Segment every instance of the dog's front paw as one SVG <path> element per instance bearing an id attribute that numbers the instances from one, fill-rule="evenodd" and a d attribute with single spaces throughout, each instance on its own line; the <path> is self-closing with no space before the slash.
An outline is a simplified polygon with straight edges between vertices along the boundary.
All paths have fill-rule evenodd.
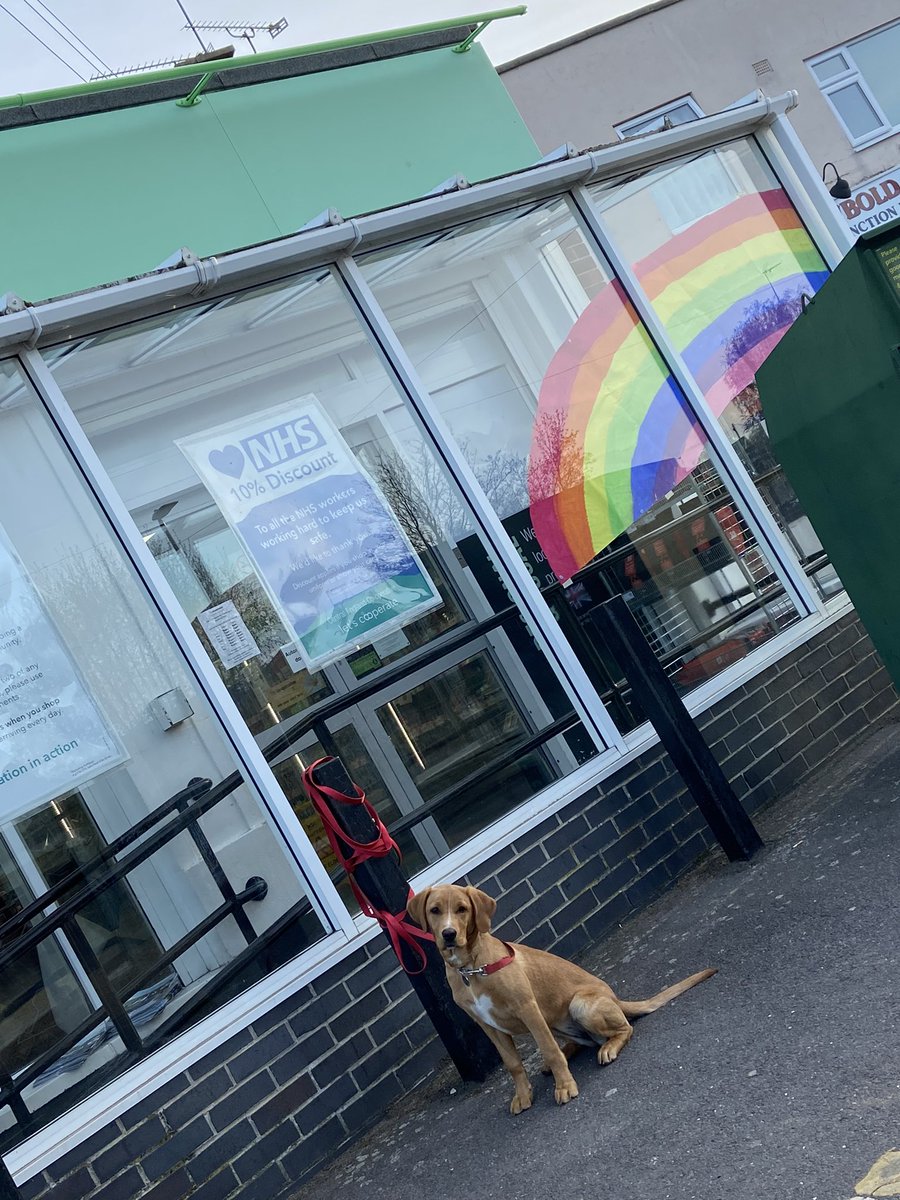
<path id="1" fill-rule="evenodd" d="M 600 1066 L 608 1065 L 614 1061 L 618 1055 L 618 1046 L 611 1043 L 606 1043 L 598 1050 L 597 1060 Z"/>
<path id="2" fill-rule="evenodd" d="M 577 1085 L 573 1078 L 572 1080 L 556 1086 L 554 1095 L 557 1104 L 562 1105 L 567 1103 L 578 1096 L 579 1092 Z"/>
<path id="3" fill-rule="evenodd" d="M 532 1091 L 530 1088 L 525 1092 L 521 1093 L 517 1091 L 514 1095 L 510 1105 L 510 1111 L 512 1115 L 517 1115 L 528 1109 L 532 1106 Z"/>

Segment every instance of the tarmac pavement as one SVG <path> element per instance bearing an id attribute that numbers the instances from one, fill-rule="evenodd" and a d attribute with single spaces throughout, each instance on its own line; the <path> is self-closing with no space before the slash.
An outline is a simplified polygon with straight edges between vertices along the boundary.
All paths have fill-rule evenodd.
<path id="1" fill-rule="evenodd" d="M 451 1068 L 392 1108 L 378 1126 L 299 1190 L 295 1200 L 425 1200 L 518 1200 L 558 1196 L 575 1200 L 847 1200 L 858 1194 L 900 1195 L 900 1155 L 882 1157 L 900 1145 L 900 727 L 892 724 L 877 731 L 754 819 L 767 845 L 750 864 L 730 864 L 716 851 L 654 903 L 580 958 L 627 999 L 641 998 L 698 969 L 716 965 L 719 974 L 636 1024 L 635 1037 L 616 1062 L 601 1069 L 589 1050 L 572 1060 L 581 1095 L 564 1107 L 554 1105 L 552 1079 L 541 1076 L 530 1043 L 522 1042 L 535 1091 L 533 1109 L 513 1118 L 508 1110 L 513 1085 L 502 1068 L 483 1085 L 463 1085 Z M 879 1159 L 888 1190 L 872 1175 L 863 1194 L 854 1189 Z M 502 937 L 503 911 L 494 920 Z"/>

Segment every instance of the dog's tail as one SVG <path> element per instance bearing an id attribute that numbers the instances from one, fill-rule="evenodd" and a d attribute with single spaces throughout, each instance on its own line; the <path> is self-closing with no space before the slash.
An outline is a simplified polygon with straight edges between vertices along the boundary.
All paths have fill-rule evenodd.
<path id="1" fill-rule="evenodd" d="M 616 1000 L 626 1017 L 636 1017 L 649 1014 L 659 1009 L 686 991 L 708 979 L 717 973 L 717 968 L 703 970 L 691 975 L 683 980 L 664 989 L 651 998 L 639 1001 Z"/>

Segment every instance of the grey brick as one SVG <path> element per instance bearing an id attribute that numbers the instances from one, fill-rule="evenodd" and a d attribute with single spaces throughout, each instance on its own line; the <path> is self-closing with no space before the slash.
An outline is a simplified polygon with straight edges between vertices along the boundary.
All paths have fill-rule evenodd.
<path id="1" fill-rule="evenodd" d="M 168 1105 L 164 1110 L 165 1119 L 171 1128 L 177 1130 L 185 1127 L 198 1114 L 206 1111 L 217 1101 L 230 1091 L 233 1085 L 224 1067 L 220 1068 L 197 1083 L 186 1093 Z"/>
<path id="2" fill-rule="evenodd" d="M 91 1200 L 132 1200 L 139 1196 L 144 1187 L 144 1182 L 136 1168 L 132 1166 L 126 1171 L 91 1193 Z"/>
<path id="3" fill-rule="evenodd" d="M 361 1092 L 368 1088 L 378 1079 L 389 1072 L 396 1064 L 398 1056 L 397 1048 L 393 1041 L 387 1041 L 366 1058 L 357 1064 L 352 1073 L 352 1077 L 356 1085 Z"/>
<path id="4" fill-rule="evenodd" d="M 249 1119 L 245 1119 L 216 1136 L 211 1144 L 196 1154 L 187 1165 L 188 1174 L 197 1185 L 210 1177 L 225 1164 L 231 1161 L 257 1140 L 257 1134 Z"/>
<path id="5" fill-rule="evenodd" d="M 237 1054 L 241 1048 L 249 1044 L 252 1039 L 249 1029 L 245 1029 L 236 1034 L 205 1056 L 190 1068 L 188 1073 L 192 1081 L 198 1081 L 215 1070 Z"/>
<path id="6" fill-rule="evenodd" d="M 288 1027 L 298 1039 L 302 1038 L 325 1025 L 328 1020 L 335 1010 L 334 1004 L 325 997 L 317 997 L 308 999 L 288 1023 Z"/>
<path id="7" fill-rule="evenodd" d="M 140 1200 L 183 1200 L 190 1192 L 190 1183 L 186 1171 L 182 1168 L 165 1177 L 142 1196 Z"/>
<path id="8" fill-rule="evenodd" d="M 214 1129 L 220 1132 L 243 1117 L 275 1090 L 276 1085 L 266 1072 L 259 1072 L 237 1087 L 209 1112 L 209 1117 Z"/>
<path id="9" fill-rule="evenodd" d="M 280 1024 L 245 1049 L 237 1056 L 228 1062 L 228 1070 L 234 1082 L 239 1083 L 270 1063 L 295 1043 L 287 1026 Z"/>
<path id="10" fill-rule="evenodd" d="M 38 1197 L 46 1193 L 49 1186 L 48 1180 L 43 1172 L 40 1172 L 28 1180 L 18 1184 L 18 1189 L 21 1200 L 37 1200 Z"/>
<path id="11" fill-rule="evenodd" d="M 403 998 L 395 1002 L 385 1014 L 369 1025 L 369 1032 L 376 1046 L 382 1046 L 390 1039 L 400 1032 L 418 1015 L 420 1003 L 414 993 L 410 992 Z"/>
<path id="12" fill-rule="evenodd" d="M 340 1013 L 328 1021 L 328 1025 L 335 1039 L 339 1042 L 353 1033 L 362 1026 L 368 1024 L 383 1011 L 385 1001 L 383 993 L 377 993 L 371 992 L 358 1000 L 344 1012 Z"/>
<path id="13" fill-rule="evenodd" d="M 153 1182 L 192 1156 L 195 1151 L 213 1136 L 205 1117 L 199 1115 L 193 1122 L 178 1132 L 142 1159 L 141 1166 L 149 1181 Z"/>
<path id="14" fill-rule="evenodd" d="M 244 1185 L 240 1192 L 240 1200 L 274 1200 L 283 1195 L 286 1184 L 286 1178 L 280 1166 L 273 1163 L 259 1176 L 250 1183 Z"/>
<path id="15" fill-rule="evenodd" d="M 337 1117 L 333 1117 L 311 1134 L 296 1148 L 288 1153 L 280 1160 L 282 1168 L 290 1180 L 296 1183 L 308 1178 L 318 1165 L 348 1139 L 346 1131 Z M 241 1200 L 257 1200 L 256 1196 L 250 1196 L 249 1190 L 241 1195 Z M 259 1200 L 270 1200 L 262 1193 L 258 1193 Z"/>
<path id="16" fill-rule="evenodd" d="M 369 1127 L 382 1118 L 386 1109 L 404 1094 L 404 1090 L 395 1076 L 391 1073 L 378 1082 L 368 1087 L 366 1093 L 343 1109 L 341 1113 L 342 1122 L 350 1134 L 356 1134 Z"/>
<path id="17" fill-rule="evenodd" d="M 166 1131 L 157 1115 L 146 1119 L 143 1124 L 137 1126 L 95 1159 L 91 1165 L 99 1180 L 103 1182 L 110 1179 L 131 1164 L 140 1160 L 144 1154 L 157 1145 L 166 1137 Z"/>
<path id="18" fill-rule="evenodd" d="M 189 1089 L 193 1084 L 186 1074 L 181 1074 L 149 1095 L 125 1112 L 119 1119 L 123 1127 L 129 1129 L 141 1123 L 149 1116 L 155 1115 L 169 1102 Z"/>
<path id="19" fill-rule="evenodd" d="M 53 1184 L 51 1195 L 55 1200 L 84 1200 L 94 1188 L 94 1182 L 86 1167 L 82 1167 L 66 1178 Z"/>
<path id="20" fill-rule="evenodd" d="M 345 983 L 348 991 L 353 998 L 361 997 L 381 984 L 388 969 L 389 969 L 380 957 L 367 962 L 357 971 L 347 977 Z"/>
<path id="21" fill-rule="evenodd" d="M 445 1065 L 449 1060 L 443 1045 L 434 1033 L 432 1025 L 428 1021 L 420 1023 L 430 1030 L 430 1038 L 416 1051 L 415 1055 L 399 1065 L 396 1070 L 396 1074 L 405 1091 L 409 1091 L 432 1076 L 435 1071 Z"/>
<path id="22" fill-rule="evenodd" d="M 634 861 L 639 871 L 643 872 L 655 864 L 664 860 L 677 846 L 676 838 L 670 830 L 666 830 L 643 849 L 634 855 Z"/>
<path id="23" fill-rule="evenodd" d="M 627 897 L 634 908 L 640 908 L 663 892 L 670 882 L 670 875 L 665 863 L 659 863 L 645 874 L 639 877 L 626 891 Z"/>
<path id="24" fill-rule="evenodd" d="M 247 1183 L 263 1171 L 268 1164 L 275 1162 L 293 1146 L 299 1142 L 300 1136 L 296 1127 L 290 1120 L 283 1120 L 265 1136 L 261 1138 L 232 1163 L 233 1169 L 242 1183 Z"/>
<path id="25" fill-rule="evenodd" d="M 319 1093 L 295 1114 L 295 1121 L 304 1136 L 310 1134 L 359 1094 L 350 1076 L 338 1077 L 329 1087 Z"/>
<path id="26" fill-rule="evenodd" d="M 92 1158 L 120 1136 L 120 1131 L 114 1123 L 110 1123 L 45 1169 L 47 1174 L 52 1180 L 59 1180 Z"/>
<path id="27" fill-rule="evenodd" d="M 547 861 L 545 852 L 541 844 L 532 847 L 498 874 L 498 882 L 502 890 L 506 892 L 521 880 L 525 880 Z"/>
<path id="28" fill-rule="evenodd" d="M 226 1166 L 206 1182 L 190 1193 L 190 1200 L 227 1200 L 228 1197 L 235 1196 L 239 1183 L 231 1167 Z"/>
<path id="29" fill-rule="evenodd" d="M 292 1117 L 296 1118 L 317 1092 L 310 1075 L 303 1075 L 281 1088 L 264 1104 L 252 1113 L 253 1124 L 261 1135 L 266 1134 L 286 1119 Z M 348 1096 L 353 1094 L 354 1088 L 347 1078 Z"/>
<path id="30" fill-rule="evenodd" d="M 317 1087 L 326 1087 L 338 1075 L 346 1073 L 362 1059 L 372 1051 L 374 1044 L 367 1030 L 361 1032 L 337 1046 L 310 1071 Z"/>
<path id="31" fill-rule="evenodd" d="M 580 814 L 562 826 L 545 836 L 542 843 L 548 858 L 552 861 L 560 854 L 564 852 L 574 844 L 583 836 L 587 835 L 591 829 L 590 821 L 585 814 Z"/>

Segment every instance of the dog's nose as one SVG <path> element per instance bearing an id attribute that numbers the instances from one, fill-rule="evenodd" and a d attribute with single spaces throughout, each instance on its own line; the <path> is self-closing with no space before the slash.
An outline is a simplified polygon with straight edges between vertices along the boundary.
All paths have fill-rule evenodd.
<path id="1" fill-rule="evenodd" d="M 442 935 L 445 945 L 451 945 L 455 944 L 457 935 L 456 929 L 448 928 L 442 931 Z"/>

